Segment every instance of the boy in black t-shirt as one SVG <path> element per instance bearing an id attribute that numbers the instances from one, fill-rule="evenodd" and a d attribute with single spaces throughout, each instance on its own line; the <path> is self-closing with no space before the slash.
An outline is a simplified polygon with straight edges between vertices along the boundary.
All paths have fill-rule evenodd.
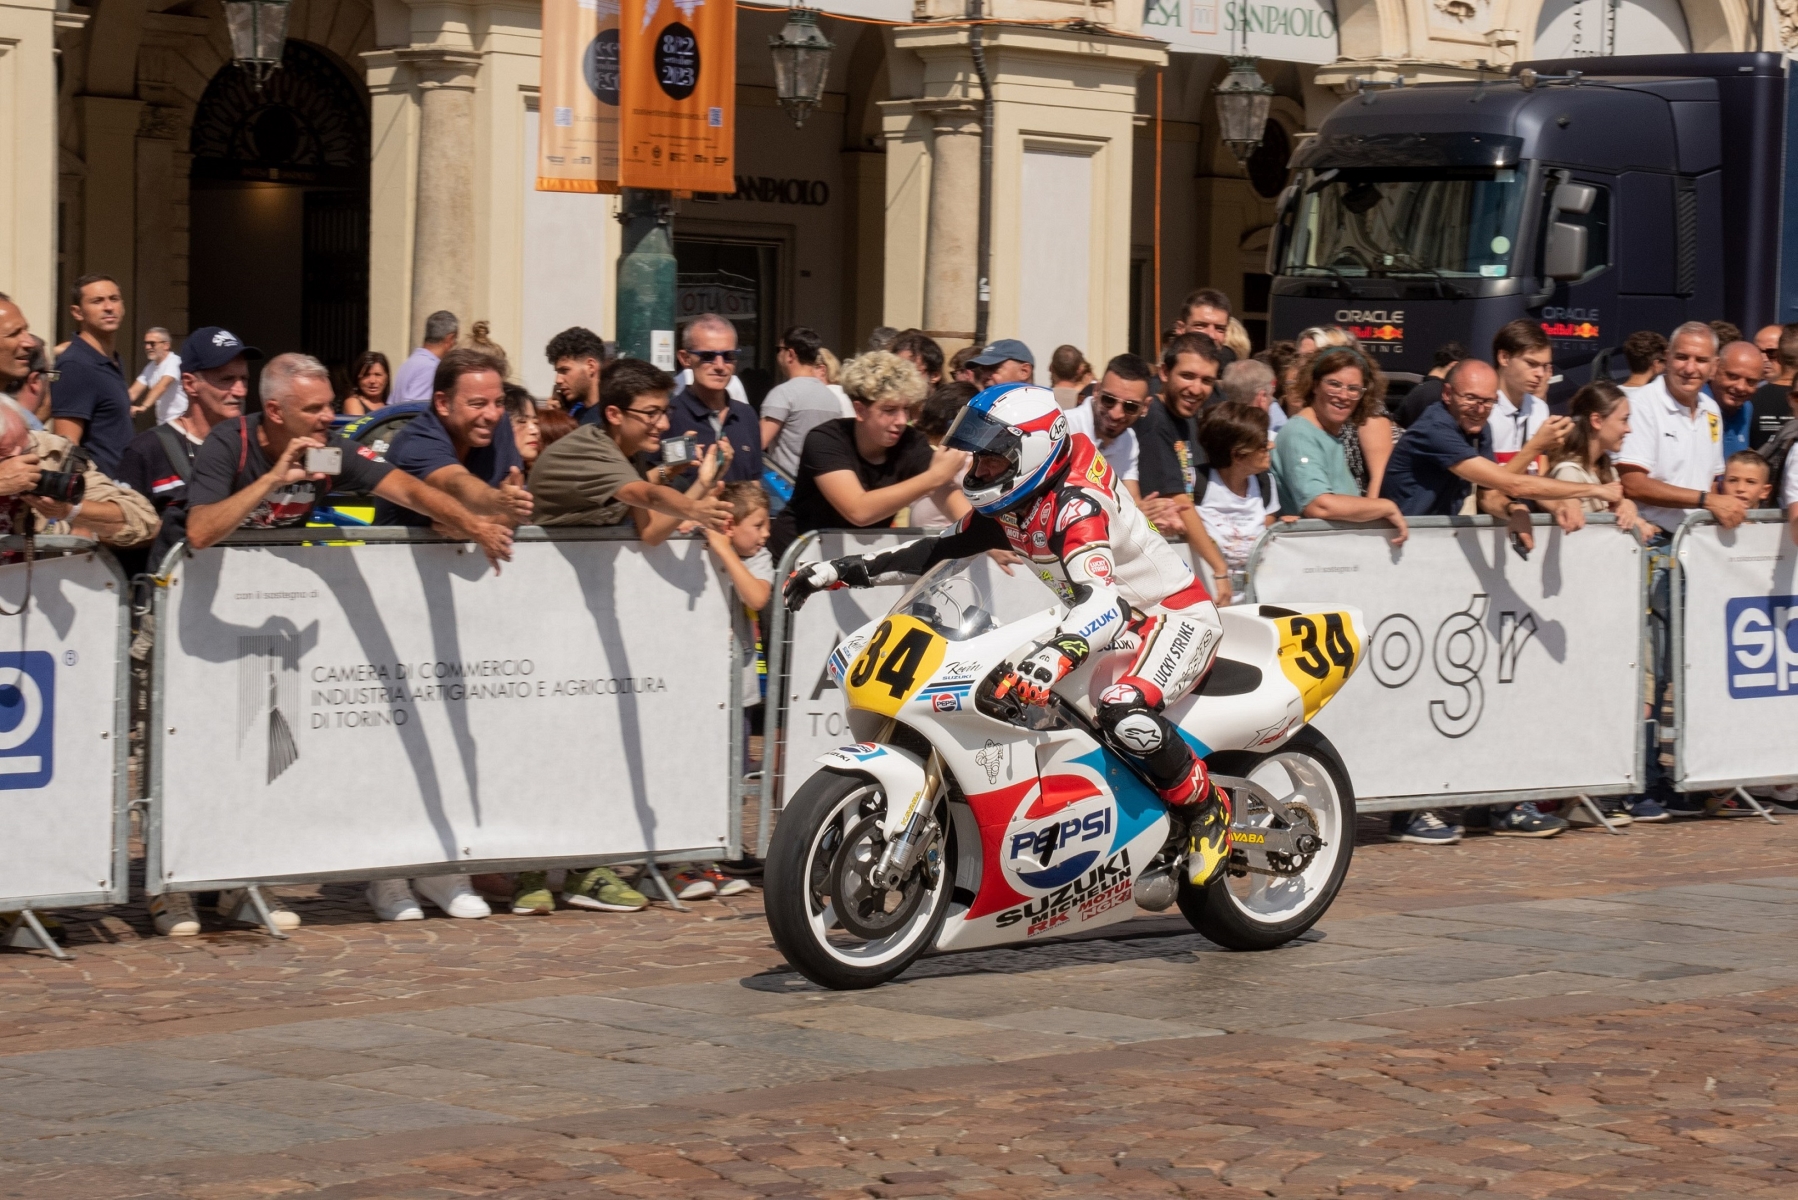
<path id="1" fill-rule="evenodd" d="M 511 529 L 503 522 L 474 515 L 461 502 L 376 459 L 373 451 L 330 433 L 334 393 L 328 369 L 311 356 L 284 353 L 269 361 L 261 375 L 262 414 L 227 421 L 212 432 L 196 456 L 186 499 L 188 544 L 195 550 L 210 547 L 238 528 L 302 527 L 333 485 L 333 476 L 304 470 L 305 451 L 330 445 L 341 451 L 341 485 L 422 512 L 453 535 L 478 543 L 494 566 L 510 557 Z"/>
<path id="2" fill-rule="evenodd" d="M 1135 426 L 1139 447 L 1138 470 L 1143 512 L 1160 531 L 1181 535 L 1187 543 L 1195 566 L 1202 560 L 1210 569 L 1215 581 L 1213 593 L 1220 607 L 1232 602 L 1227 565 L 1205 528 L 1195 506 L 1208 480 L 1208 462 L 1197 440 L 1197 415 L 1213 394 L 1222 368 L 1220 348 L 1210 337 L 1185 332 L 1167 342 L 1160 366 L 1162 389 Z"/>

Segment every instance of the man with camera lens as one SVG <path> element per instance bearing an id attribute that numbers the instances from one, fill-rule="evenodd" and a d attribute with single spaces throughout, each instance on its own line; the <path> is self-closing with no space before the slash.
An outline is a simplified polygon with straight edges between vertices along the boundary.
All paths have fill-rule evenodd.
<path id="1" fill-rule="evenodd" d="M 304 526 L 315 508 L 334 487 L 368 494 L 422 512 L 452 535 L 478 544 L 495 567 L 510 557 L 511 531 L 506 523 L 472 513 L 452 496 L 429 486 L 377 459 L 372 451 L 329 432 L 334 412 L 334 390 L 329 370 L 312 356 L 292 352 L 276 356 L 264 366 L 260 379 L 262 413 L 230 419 L 213 429 L 196 456 L 186 499 L 186 540 L 193 550 L 209 547 L 240 527 L 262 528 Z"/>
<path id="2" fill-rule="evenodd" d="M 92 537 L 111 546 L 128 546 L 149 540 L 157 530 L 156 513 L 146 500 L 112 481 L 65 437 L 31 428 L 25 412 L 11 397 L 0 397 L 0 536 L 27 533 L 68 533 Z M 41 354 L 41 342 L 31 336 L 25 315 L 11 299 L 0 294 L 0 385 L 28 382 L 33 370 L 34 350 Z M 8 552 L 0 561 L 16 561 L 18 552 Z"/>
<path id="3" fill-rule="evenodd" d="M 390 465 L 454 497 L 472 512 L 515 527 L 530 520 L 533 500 L 523 485 L 523 464 L 505 406 L 503 363 L 483 351 L 461 348 L 446 352 L 436 371 L 431 408 L 407 424 L 394 438 L 384 458 Z M 375 524 L 429 526 L 431 517 L 384 499 L 376 499 Z"/>

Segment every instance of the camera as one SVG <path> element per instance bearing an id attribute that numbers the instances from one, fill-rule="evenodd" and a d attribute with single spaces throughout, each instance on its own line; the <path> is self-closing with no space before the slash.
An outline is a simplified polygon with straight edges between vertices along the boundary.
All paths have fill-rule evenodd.
<path id="1" fill-rule="evenodd" d="M 309 448 L 305 455 L 305 470 L 310 474 L 338 475 L 342 471 L 342 449 L 338 447 Z"/>
<path id="2" fill-rule="evenodd" d="M 693 438 L 683 435 L 661 439 L 662 463 L 667 466 L 678 466 L 692 461 L 694 457 L 693 448 Z"/>
<path id="3" fill-rule="evenodd" d="M 55 471 L 43 470 L 40 474 L 37 482 L 29 494 L 71 505 L 80 504 L 84 498 L 86 485 L 84 471 Z"/>

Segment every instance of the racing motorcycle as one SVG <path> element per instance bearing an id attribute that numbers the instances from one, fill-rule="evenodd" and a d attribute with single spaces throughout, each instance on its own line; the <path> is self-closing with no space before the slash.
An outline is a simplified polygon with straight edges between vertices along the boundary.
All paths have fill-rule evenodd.
<path id="1" fill-rule="evenodd" d="M 943 563 L 911 585 L 887 616 L 852 633 L 833 653 L 826 667 L 848 700 L 852 732 L 863 741 L 827 752 L 782 812 L 764 867 L 766 910 L 774 940 L 792 965 L 822 987 L 870 988 L 900 975 L 920 954 L 1023 942 L 1098 928 L 1175 905 L 1199 933 L 1227 949 L 1270 949 L 1298 937 L 1322 916 L 1340 889 L 1353 851 L 1355 806 L 1348 774 L 1328 740 L 1308 724 L 1360 664 L 1365 638 L 1360 611 L 1344 607 L 1247 605 L 1223 608 L 1223 649 L 1201 686 L 1166 712 L 1234 801 L 1228 868 L 1204 889 L 1186 879 L 1186 838 L 1152 788 L 1096 731 L 1097 696 L 1127 669 L 1135 643 L 1128 634 L 1057 684 L 1049 706 L 1025 707 L 994 693 L 1008 656 L 1020 646 L 1047 637 L 1066 613 L 1058 606 L 1000 626 L 963 561 Z"/>

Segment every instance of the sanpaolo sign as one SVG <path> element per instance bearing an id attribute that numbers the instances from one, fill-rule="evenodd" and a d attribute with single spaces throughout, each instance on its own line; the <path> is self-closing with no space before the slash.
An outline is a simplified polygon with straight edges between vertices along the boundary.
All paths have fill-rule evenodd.
<path id="1" fill-rule="evenodd" d="M 1275 60 L 1321 64 L 1332 62 L 1338 57 L 1337 21 L 1333 0 L 1286 0 L 1276 3 L 1254 3 L 1249 0 L 1145 0 L 1143 33 L 1166 40 L 1172 49 L 1220 55 L 1249 53 Z"/>

